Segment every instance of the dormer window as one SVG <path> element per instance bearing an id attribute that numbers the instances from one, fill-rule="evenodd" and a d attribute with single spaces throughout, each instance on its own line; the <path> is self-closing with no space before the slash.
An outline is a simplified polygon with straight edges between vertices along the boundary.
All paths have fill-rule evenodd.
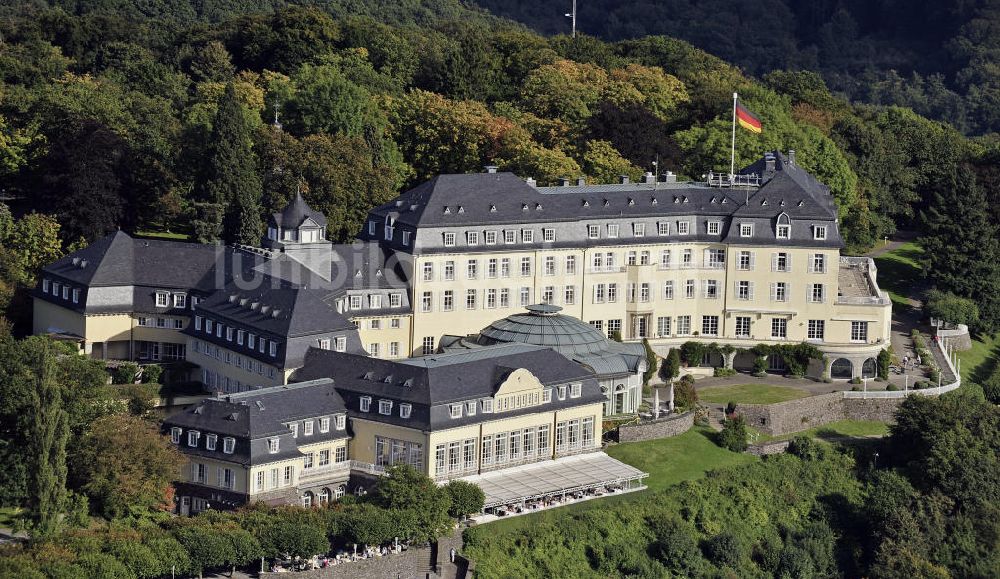
<path id="1" fill-rule="evenodd" d="M 361 309 L 362 300 L 362 296 L 358 295 L 353 295 L 349 297 L 350 301 L 350 310 L 357 310 Z"/>
<path id="2" fill-rule="evenodd" d="M 319 349 L 326 350 L 330 350 L 331 346 L 331 342 L 329 338 L 323 338 L 318 340 L 318 345 Z"/>
<path id="3" fill-rule="evenodd" d="M 813 227 L 814 240 L 827 240 L 827 226 L 820 226 L 818 225 Z"/>
<path id="4" fill-rule="evenodd" d="M 369 307 L 373 309 L 378 309 L 382 308 L 382 295 L 377 294 L 369 295 Z"/>
<path id="5" fill-rule="evenodd" d="M 522 230 L 522 241 L 525 243 L 533 243 L 533 238 L 534 230 Z"/>
<path id="6" fill-rule="evenodd" d="M 324 417 L 319 420 L 319 433 L 328 433 L 330 425 L 330 420 L 328 417 Z"/>
<path id="7" fill-rule="evenodd" d="M 339 336 L 335 338 L 334 346 L 335 351 L 340 352 L 346 352 L 346 337 Z"/>
<path id="8" fill-rule="evenodd" d="M 457 403 L 455 404 L 451 404 L 449 408 L 450 413 L 450 417 L 454 419 L 462 416 L 462 403 Z"/>
<path id="9" fill-rule="evenodd" d="M 289 428 L 293 438 L 297 438 L 298 436 L 298 423 L 293 423 L 289 425 Z"/>
<path id="10" fill-rule="evenodd" d="M 406 419 L 410 417 L 412 408 L 411 404 L 405 403 L 401 403 L 399 408 L 399 412 L 400 418 Z"/>
<path id="11" fill-rule="evenodd" d="M 276 438 L 268 438 L 268 450 L 270 454 L 275 454 L 279 452 L 280 446 L 280 439 L 275 437 Z"/>
<path id="12" fill-rule="evenodd" d="M 189 430 L 188 433 L 188 447 L 197 447 L 199 440 L 200 436 L 200 432 L 196 430 Z"/>
<path id="13" fill-rule="evenodd" d="M 790 221 L 787 214 L 782 213 L 778 216 L 776 228 L 776 237 L 779 239 L 790 239 Z"/>
<path id="14" fill-rule="evenodd" d="M 571 383 L 570 394 L 570 398 L 577 398 L 581 397 L 582 393 L 582 383 Z"/>
<path id="15" fill-rule="evenodd" d="M 362 412 L 370 412 L 370 407 L 372 399 L 370 396 L 361 396 L 359 403 L 359 410 Z"/>
<path id="16" fill-rule="evenodd" d="M 475 401 L 469 401 L 471 402 L 466 402 L 465 407 L 465 413 L 469 416 L 474 416 L 476 413 L 476 406 L 477 406 Z"/>
<path id="17" fill-rule="evenodd" d="M 272 357 L 276 357 L 277 353 L 277 345 L 274 341 L 270 341 L 269 346 L 269 355 Z"/>
<path id="18" fill-rule="evenodd" d="M 504 244 L 512 244 L 516 243 L 516 234 L 517 234 L 516 230 L 504 230 Z"/>
<path id="19" fill-rule="evenodd" d="M 555 230 L 552 228 L 544 228 L 543 231 L 543 242 L 555 242 L 556 239 L 555 234 Z"/>
<path id="20" fill-rule="evenodd" d="M 716 221 L 712 221 L 707 223 L 707 231 L 709 235 L 718 235 L 721 230 L 721 222 Z"/>
<path id="21" fill-rule="evenodd" d="M 595 239 L 599 238 L 599 232 L 600 230 L 598 225 L 588 225 L 588 237 L 591 239 Z"/>
<path id="22" fill-rule="evenodd" d="M 688 235 L 690 231 L 690 223 L 686 221 L 677 221 L 677 235 Z"/>
<path id="23" fill-rule="evenodd" d="M 389 400 L 380 400 L 379 403 L 379 411 L 378 409 L 379 414 L 389 416 L 387 415 L 391 415 L 393 402 Z"/>
<path id="24" fill-rule="evenodd" d="M 335 416 L 335 426 L 336 430 L 345 430 L 346 426 L 346 414 L 339 414 Z"/>
<path id="25" fill-rule="evenodd" d="M 665 236 L 669 235 L 669 222 L 658 222 L 658 236 Z"/>
<path id="26" fill-rule="evenodd" d="M 181 439 L 182 429 L 178 427 L 171 427 L 171 442 L 175 444 L 179 444 Z"/>
<path id="27" fill-rule="evenodd" d="M 447 232 L 443 234 L 443 242 L 445 247 L 451 247 L 455 246 L 455 241 L 456 235 L 452 232 Z"/>
<path id="28" fill-rule="evenodd" d="M 482 413 L 493 413 L 493 398 L 481 399 Z"/>
<path id="29" fill-rule="evenodd" d="M 467 237 L 467 244 L 470 246 L 475 246 L 479 244 L 479 232 L 470 232 L 472 231 L 466 233 Z"/>
<path id="30" fill-rule="evenodd" d="M 195 316 L 195 330 L 202 330 L 202 326 L 203 318 L 200 316 Z"/>
<path id="31" fill-rule="evenodd" d="M 375 221 L 372 220 L 368 222 L 368 233 L 371 237 L 375 235 L 375 231 L 376 225 Z"/>
<path id="32" fill-rule="evenodd" d="M 207 434 L 206 437 L 206 449 L 212 451 L 216 450 L 217 438 L 217 434 Z"/>
<path id="33" fill-rule="evenodd" d="M 559 385 L 557 388 L 558 395 L 558 399 L 560 400 L 564 400 L 566 399 L 567 387 L 564 385 Z"/>
<path id="34" fill-rule="evenodd" d="M 488 245 L 495 245 L 497 242 L 497 231 L 486 231 L 484 235 L 485 237 L 485 243 Z"/>
<path id="35" fill-rule="evenodd" d="M 747 238 L 752 237 L 754 232 L 753 224 L 747 223 L 743 223 L 739 225 L 740 229 L 740 237 Z"/>
<path id="36" fill-rule="evenodd" d="M 312 436 L 314 429 L 314 420 L 306 420 L 303 424 L 303 432 L 304 436 Z"/>
<path id="37" fill-rule="evenodd" d="M 49 293 L 50 291 L 51 283 L 49 279 L 43 279 L 42 288 L 43 293 Z"/>
<path id="38" fill-rule="evenodd" d="M 235 444 L 235 438 L 231 437 L 226 437 L 223 441 L 223 452 L 226 454 L 231 454 L 234 452 Z"/>
<path id="39" fill-rule="evenodd" d="M 607 224 L 607 236 L 610 238 L 617 238 L 619 235 L 619 224 Z"/>
<path id="40" fill-rule="evenodd" d="M 397 308 L 401 307 L 401 294 L 397 293 L 393 293 L 389 295 L 389 308 Z"/>
<path id="41" fill-rule="evenodd" d="M 411 233 L 410 231 L 403 231 L 402 236 L 402 245 L 404 246 L 408 246 L 410 245 Z"/>
<path id="42" fill-rule="evenodd" d="M 645 234 L 645 223 L 633 223 L 633 235 L 636 237 L 643 237 Z"/>
<path id="43" fill-rule="evenodd" d="M 173 306 L 176 308 L 186 308 L 187 304 L 187 295 L 182 293 L 173 294 Z"/>
<path id="44" fill-rule="evenodd" d="M 548 389 L 543 390 L 542 397 L 542 402 L 545 403 L 550 403 L 552 400 L 552 389 L 550 388 L 546 388 Z"/>
<path id="45" fill-rule="evenodd" d="M 160 291 L 155 293 L 155 303 L 156 307 L 169 307 L 169 302 L 170 294 L 164 291 Z"/>

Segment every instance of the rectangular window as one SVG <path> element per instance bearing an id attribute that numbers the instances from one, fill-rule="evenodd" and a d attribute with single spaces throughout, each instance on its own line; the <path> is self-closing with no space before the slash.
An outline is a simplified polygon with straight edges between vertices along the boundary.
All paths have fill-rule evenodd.
<path id="1" fill-rule="evenodd" d="M 346 352 L 346 337 L 342 336 L 334 337 L 334 347 L 335 351 L 342 352 Z"/>
<path id="2" fill-rule="evenodd" d="M 450 416 L 452 418 L 460 418 L 462 415 L 462 404 L 451 404 L 449 408 Z"/>
<path id="3" fill-rule="evenodd" d="M 335 416 L 335 426 L 336 430 L 344 430 L 346 427 L 346 414 L 340 414 Z"/>
<path id="4" fill-rule="evenodd" d="M 702 335 L 711 336 L 718 336 L 719 317 L 712 315 L 704 315 L 702 318 Z"/>
<path id="5" fill-rule="evenodd" d="M 226 437 L 223 441 L 223 452 L 226 454 L 231 454 L 234 452 L 235 444 L 235 438 L 231 437 Z"/>
<path id="6" fill-rule="evenodd" d="M 43 279 L 43 283 L 42 285 L 43 289 L 43 293 L 49 293 L 50 289 L 51 283 L 49 279 Z"/>
<path id="7" fill-rule="evenodd" d="M 633 223 L 633 233 L 634 237 L 644 237 L 645 231 L 645 223 Z"/>
<path id="8" fill-rule="evenodd" d="M 790 239 L 790 225 L 777 225 L 776 230 L 776 235 L 777 239 Z"/>
<path id="9" fill-rule="evenodd" d="M 745 280 L 737 281 L 737 299 L 745 301 L 752 300 L 753 298 L 753 283 Z"/>
<path id="10" fill-rule="evenodd" d="M 543 242 L 554 242 L 556 239 L 555 234 L 555 230 L 551 228 L 544 228 L 543 231 Z"/>
<path id="11" fill-rule="evenodd" d="M 471 309 L 476 309 L 477 301 L 477 290 L 473 289 L 468 289 L 466 295 L 466 309 L 473 310 Z"/>
<path id="12" fill-rule="evenodd" d="M 79 303 L 80 293 L 80 289 L 75 287 L 72 291 L 72 302 L 75 303 Z"/>
<path id="13" fill-rule="evenodd" d="M 669 235 L 669 222 L 660 222 L 657 224 L 658 228 L 658 236 L 665 236 Z"/>
<path id="14" fill-rule="evenodd" d="M 510 290 L 507 288 L 500 288 L 500 308 L 510 308 Z"/>
<path id="15" fill-rule="evenodd" d="M 534 230 L 522 230 L 522 242 L 527 243 L 533 243 L 533 238 Z"/>
<path id="16" fill-rule="evenodd" d="M 520 263 L 520 272 L 521 276 L 525 277 L 531 275 L 531 257 L 522 257 Z"/>
<path id="17" fill-rule="evenodd" d="M 717 299 L 719 294 L 718 289 L 718 280 L 705 280 L 703 283 L 703 294 L 704 298 L 709 299 Z"/>
<path id="18" fill-rule="evenodd" d="M 470 401 L 465 403 L 465 414 L 469 416 L 473 416 L 476 414 L 477 406 L 477 401 Z"/>
<path id="19" fill-rule="evenodd" d="M 487 264 L 487 277 L 492 279 L 498 276 L 498 258 L 489 258 Z"/>
<path id="20" fill-rule="evenodd" d="M 227 341 L 232 342 L 233 340 L 234 333 L 234 329 L 231 327 L 227 327 L 226 330 L 226 337 Z"/>
<path id="21" fill-rule="evenodd" d="M 156 301 L 155 305 L 158 307 L 169 307 L 169 293 L 165 292 L 156 292 Z M 55 285 L 58 286 L 58 284 Z"/>
<path id="22" fill-rule="evenodd" d="M 486 289 L 486 307 L 492 309 L 497 308 L 497 289 L 493 288 Z"/>
<path id="23" fill-rule="evenodd" d="M 335 448 L 334 453 L 335 453 L 334 458 L 335 463 L 342 463 L 347 461 L 347 446 L 339 446 Z"/>
<path id="24" fill-rule="evenodd" d="M 619 224 L 607 224 L 607 236 L 610 238 L 617 238 L 619 235 Z"/>
<path id="25" fill-rule="evenodd" d="M 181 436 L 182 429 L 178 427 L 172 427 L 171 430 L 171 441 L 175 444 L 179 444 Z"/>
<path id="26" fill-rule="evenodd" d="M 421 311 L 425 313 L 432 311 L 432 292 L 428 291 L 422 292 L 421 303 Z"/>
<path id="27" fill-rule="evenodd" d="M 809 264 L 809 273 L 826 273 L 826 262 L 824 254 L 819 253 L 812 255 Z"/>
<path id="28" fill-rule="evenodd" d="M 808 320 L 808 328 L 807 339 L 820 341 L 824 340 L 825 330 L 825 320 Z"/>
<path id="29" fill-rule="evenodd" d="M 297 438 L 298 434 L 298 423 L 293 423 L 288 426 L 291 431 L 293 438 Z"/>
<path id="30" fill-rule="evenodd" d="M 543 304 L 554 304 L 554 286 L 544 286 L 542 293 L 542 298 L 541 300 Z"/>
<path id="31" fill-rule="evenodd" d="M 711 221 L 707 223 L 707 233 L 710 235 L 718 235 L 721 230 L 721 222 L 715 221 Z"/>
<path id="32" fill-rule="evenodd" d="M 753 224 L 747 223 L 741 223 L 739 227 L 740 237 L 746 238 L 753 237 L 754 229 Z"/>
<path id="33" fill-rule="evenodd" d="M 782 302 L 787 301 L 787 284 L 784 282 L 776 282 L 771 284 L 771 301 Z"/>
<path id="34" fill-rule="evenodd" d="M 349 308 L 352 310 L 357 310 L 361 309 L 362 305 L 362 296 L 358 295 L 353 295 L 349 297 Z"/>
<path id="35" fill-rule="evenodd" d="M 551 276 L 556 274 L 556 270 L 555 257 L 551 256 L 546 256 L 544 262 L 543 275 Z"/>
<path id="36" fill-rule="evenodd" d="M 860 321 L 851 321 L 851 340 L 854 342 L 867 342 L 868 336 L 868 322 Z"/>
<path id="37" fill-rule="evenodd" d="M 669 337 L 671 333 L 671 318 L 669 317 L 662 316 L 657 318 L 657 337 Z"/>
<path id="38" fill-rule="evenodd" d="M 570 390 L 570 398 L 577 398 L 581 397 L 582 393 L 582 383 L 572 383 Z"/>
<path id="39" fill-rule="evenodd" d="M 389 400 L 379 400 L 379 408 L 378 412 L 382 415 L 391 415 L 393 402 Z"/>
<path id="40" fill-rule="evenodd" d="M 663 295 L 663 299 L 670 300 L 674 299 L 674 285 L 673 281 L 664 281 Z"/>
<path id="41" fill-rule="evenodd" d="M 564 305 L 571 305 L 575 304 L 575 286 L 569 285 L 571 286 L 565 286 L 564 291 Z"/>
<path id="42" fill-rule="evenodd" d="M 197 447 L 200 436 L 200 432 L 195 430 L 189 430 L 188 433 L 188 447 Z"/>
<path id="43" fill-rule="evenodd" d="M 811 284 L 810 288 L 809 301 L 813 303 L 823 303 L 825 300 L 825 288 L 824 284 Z"/>
<path id="44" fill-rule="evenodd" d="M 529 305 L 531 301 L 531 287 L 521 287 L 519 296 L 520 300 L 520 305 L 525 306 Z"/>
<path id="45" fill-rule="evenodd" d="M 359 410 L 362 412 L 369 412 L 371 404 L 372 398 L 369 396 L 362 396 L 359 400 Z"/>
<path id="46" fill-rule="evenodd" d="M 202 330 L 202 322 L 203 320 L 201 316 L 195 316 L 195 329 L 199 331 Z M 143 318 L 140 318 L 140 324 L 138 325 L 146 325 L 142 323 Z"/>
<path id="47" fill-rule="evenodd" d="M 186 308 L 187 304 L 187 298 L 186 294 L 173 294 L 173 304 L 175 308 Z"/>
<path id="48" fill-rule="evenodd" d="M 278 452 L 280 448 L 280 440 L 277 438 L 268 438 L 268 449 L 269 453 L 274 454 Z"/>
<path id="49" fill-rule="evenodd" d="M 319 429 L 320 433 L 325 433 L 329 432 L 330 423 L 330 419 L 328 417 L 324 417 L 319 419 Z"/>
<path id="50" fill-rule="evenodd" d="M 467 232 L 467 245 L 474 246 L 479 244 L 479 232 Z"/>
<path id="51" fill-rule="evenodd" d="M 695 297 L 695 290 L 696 284 L 695 280 L 690 279 L 685 281 L 685 298 L 691 299 Z"/>
<path id="52" fill-rule="evenodd" d="M 403 246 L 409 246 L 410 242 L 411 234 L 413 232 L 407 231 L 403 231 L 402 238 L 402 242 Z"/>
<path id="53" fill-rule="evenodd" d="M 453 290 L 445 290 L 442 294 L 442 311 L 452 311 L 454 308 L 454 294 Z"/>
<path id="54" fill-rule="evenodd" d="M 467 260 L 467 279 L 473 280 L 478 278 L 478 260 Z"/>
<path id="55" fill-rule="evenodd" d="M 443 277 L 444 281 L 453 281 L 455 278 L 455 262 L 450 260 L 445 262 L 444 266 L 444 270 Z"/>
<path id="56" fill-rule="evenodd" d="M 428 355 L 433 354 L 435 349 L 434 345 L 435 341 L 434 337 L 424 337 L 422 343 L 422 349 L 423 355 Z"/>
<path id="57" fill-rule="evenodd" d="M 693 253 L 691 249 L 684 249 L 682 252 L 682 259 L 681 266 L 684 268 L 690 268 L 694 266 L 693 259 Z"/>
<path id="58" fill-rule="evenodd" d="M 511 262 L 510 258 L 501 258 L 501 263 L 500 276 L 503 278 L 510 278 Z"/>
<path id="59" fill-rule="evenodd" d="M 319 450 L 319 454 L 318 465 L 319 467 L 328 466 L 330 463 L 330 449 Z"/>
<path id="60" fill-rule="evenodd" d="M 453 247 L 455 244 L 456 235 L 452 232 L 448 232 L 443 234 L 443 240 L 444 246 L 449 247 Z"/>
<path id="61" fill-rule="evenodd" d="M 576 274 L 576 256 L 571 255 L 566 257 L 565 264 L 565 273 L 568 275 L 572 275 Z"/>
<path id="62" fill-rule="evenodd" d="M 739 251 L 738 257 L 737 270 L 749 271 L 754 269 L 754 254 L 750 251 Z"/>
<path id="63" fill-rule="evenodd" d="M 588 238 L 595 239 L 599 238 L 599 232 L 600 230 L 598 225 L 587 225 L 588 233 Z"/>
<path id="64" fill-rule="evenodd" d="M 617 293 L 618 285 L 615 283 L 608 283 L 608 302 L 613 303 L 617 302 L 617 298 L 618 292 Z"/>
<path id="65" fill-rule="evenodd" d="M 399 413 L 400 417 L 405 419 L 410 417 L 412 409 L 411 404 L 405 403 L 401 403 L 399 409 Z"/>
<path id="66" fill-rule="evenodd" d="M 616 334 L 620 334 L 622 327 L 622 319 L 611 319 L 607 321 L 608 331 L 607 335 L 609 339 L 613 339 Z"/>
<path id="67" fill-rule="evenodd" d="M 517 230 L 504 230 L 504 244 L 512 244 L 516 243 Z"/>
<path id="68" fill-rule="evenodd" d="M 677 316 L 677 327 L 676 331 L 677 335 L 681 336 L 685 336 L 690 335 L 691 331 L 691 316 L 689 315 Z"/>
<path id="69" fill-rule="evenodd" d="M 677 221 L 677 235 L 688 235 L 690 231 L 690 223 L 686 221 Z"/>
<path id="70" fill-rule="evenodd" d="M 735 333 L 736 337 L 741 338 L 747 338 L 751 337 L 751 317 L 747 316 L 736 316 Z"/>
<path id="71" fill-rule="evenodd" d="M 721 249 L 710 249 L 706 251 L 706 267 L 713 269 L 722 269 L 725 265 L 725 251 Z"/>
<path id="72" fill-rule="evenodd" d="M 772 318 L 772 326 L 771 337 L 774 339 L 783 339 L 787 338 L 787 319 L 783 318 Z"/>
<path id="73" fill-rule="evenodd" d="M 495 245 L 497 242 L 497 231 L 486 231 L 484 235 L 485 239 L 485 243 L 488 245 Z"/>
<path id="74" fill-rule="evenodd" d="M 269 344 L 269 354 L 272 358 L 277 356 L 277 345 L 274 341 L 270 341 Z"/>
<path id="75" fill-rule="evenodd" d="M 779 272 L 786 272 L 790 271 L 790 257 L 788 253 L 784 252 L 778 252 L 773 254 L 772 255 L 772 271 Z"/>
<path id="76" fill-rule="evenodd" d="M 825 240 L 827 237 L 827 226 L 813 226 L 814 240 Z"/>

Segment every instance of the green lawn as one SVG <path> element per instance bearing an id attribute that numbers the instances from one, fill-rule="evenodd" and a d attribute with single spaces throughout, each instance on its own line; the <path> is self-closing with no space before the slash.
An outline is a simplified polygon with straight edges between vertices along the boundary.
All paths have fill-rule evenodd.
<path id="1" fill-rule="evenodd" d="M 987 336 L 981 335 L 975 337 L 972 343 L 972 349 L 958 353 L 961 364 L 961 373 L 963 380 L 970 380 L 974 382 L 978 382 L 988 377 L 997 363 L 997 359 L 1000 354 L 1000 335 Z"/>
<path id="2" fill-rule="evenodd" d="M 739 385 L 706 387 L 698 390 L 698 397 L 701 401 L 724 404 L 731 401 L 740 404 L 771 404 L 805 397 L 809 396 L 809 392 L 793 387 L 762 384 L 737 384 Z"/>
<path id="3" fill-rule="evenodd" d="M 11 528 L 14 521 L 20 512 L 20 508 L 10 507 L 0 508 L 0 528 Z"/>
<path id="4" fill-rule="evenodd" d="M 190 236 L 186 234 L 169 232 L 151 231 L 136 231 L 136 236 L 154 239 L 189 241 L 190 240 Z"/>
<path id="5" fill-rule="evenodd" d="M 713 439 L 715 432 L 706 427 L 696 427 L 679 436 L 642 442 L 617 444 L 607 448 L 607 454 L 650 474 L 646 481 L 648 490 L 578 503 L 538 513 L 498 520 L 487 524 L 498 532 L 507 532 L 532 526 L 543 520 L 561 517 L 600 506 L 606 507 L 610 504 L 621 504 L 625 509 L 629 503 L 648 499 L 650 491 L 659 490 L 683 481 L 700 478 L 710 470 L 747 463 L 757 459 L 751 455 L 731 452 L 716 445 Z"/>
<path id="6" fill-rule="evenodd" d="M 794 438 L 798 436 L 808 436 L 820 439 L 834 439 L 844 437 L 857 437 L 884 436 L 888 434 L 889 427 L 886 423 L 878 421 L 842 420 L 802 431 L 779 436 L 769 436 L 761 433 L 755 442 L 766 442 L 774 440 L 784 440 Z"/>
<path id="7" fill-rule="evenodd" d="M 907 298 L 912 292 L 914 287 L 919 287 L 922 282 L 920 275 L 921 267 L 919 262 L 924 250 L 914 242 L 907 242 L 897 248 L 874 259 L 878 270 L 878 283 L 880 287 L 888 292 L 894 304 L 909 307 Z"/>

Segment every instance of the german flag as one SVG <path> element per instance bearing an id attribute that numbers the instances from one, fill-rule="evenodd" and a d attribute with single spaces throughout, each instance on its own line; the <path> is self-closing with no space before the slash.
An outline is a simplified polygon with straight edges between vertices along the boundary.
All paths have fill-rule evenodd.
<path id="1" fill-rule="evenodd" d="M 762 125 L 760 120 L 752 113 L 737 102 L 736 107 L 736 118 L 740 126 L 750 131 L 758 134 L 762 132 Z"/>

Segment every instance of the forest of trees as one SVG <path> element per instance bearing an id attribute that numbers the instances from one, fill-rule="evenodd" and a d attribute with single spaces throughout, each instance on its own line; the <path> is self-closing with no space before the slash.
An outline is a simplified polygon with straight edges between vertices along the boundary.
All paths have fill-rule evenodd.
<path id="1" fill-rule="evenodd" d="M 466 550 L 477 560 L 477 577 L 578 577 L 776 578 L 869 577 L 876 579 L 985 579 L 995 577 L 1000 561 L 996 547 L 1000 538 L 1000 462 L 995 448 L 1000 444 L 1000 408 L 984 401 L 977 387 L 963 385 L 963 389 L 938 398 L 911 396 L 901 406 L 890 436 L 881 442 L 839 448 L 805 437 L 793 440 L 788 454 L 770 456 L 761 461 L 711 472 L 707 477 L 671 487 L 638 501 L 602 503 L 565 516 L 536 518 L 530 526 L 498 528 L 487 525 L 466 532 Z"/>
<path id="2" fill-rule="evenodd" d="M 760 78 L 774 70 L 809 70 L 819 72 L 833 90 L 861 103 L 906 106 L 929 118 L 946 121 L 967 134 L 983 134 L 1000 130 L 1000 73 L 995 65 L 1000 54 L 1000 3 L 956 0 L 817 0 L 805 2 L 789 0 L 669 0 L 653 2 L 638 0 L 581 0 L 578 4 L 578 31 L 611 41 L 661 34 L 682 39 Z M 547 34 L 568 33 L 570 0 L 554 3 L 528 0 L 475 0 L 476 4 Z"/>
<path id="3" fill-rule="evenodd" d="M 691 179 L 727 164 L 732 90 L 764 120 L 764 134 L 737 133 L 737 164 L 750 162 L 767 150 L 796 149 L 800 165 L 829 185 L 840 205 L 842 229 L 851 250 L 862 250 L 899 228 L 944 231 L 969 217 L 949 199 L 956 195 L 977 211 L 976 228 L 963 231 L 972 240 L 995 234 L 999 205 L 992 201 L 992 163 L 999 145 L 994 135 L 970 139 L 948 124 L 932 121 L 904 108 L 852 104 L 832 93 L 818 73 L 774 70 L 755 81 L 733 66 L 680 40 L 654 36 L 607 43 L 588 36 L 547 38 L 454 1 L 328 2 L 308 7 L 285 4 L 273 13 L 264 2 L 199 4 L 112 1 L 7 5 L 0 31 L 0 189 L 17 218 L 34 212 L 54 217 L 63 251 L 120 228 L 130 232 L 170 232 L 195 240 L 254 243 L 264 214 L 281 207 L 300 186 L 309 203 L 329 216 L 329 238 L 344 241 L 354 236 L 368 209 L 436 173 L 477 171 L 488 163 L 547 184 L 565 176 L 604 181 L 658 167 Z M 991 294 L 977 295 L 976 283 L 994 283 L 984 264 L 985 277 L 959 280 L 946 268 L 930 268 L 942 289 L 979 300 L 983 328 L 996 327 L 1000 310 Z M 999 263 L 990 244 L 969 244 L 966 259 L 980 263 Z M 0 280 L 12 290 L 32 276 L 3 270 Z"/>

